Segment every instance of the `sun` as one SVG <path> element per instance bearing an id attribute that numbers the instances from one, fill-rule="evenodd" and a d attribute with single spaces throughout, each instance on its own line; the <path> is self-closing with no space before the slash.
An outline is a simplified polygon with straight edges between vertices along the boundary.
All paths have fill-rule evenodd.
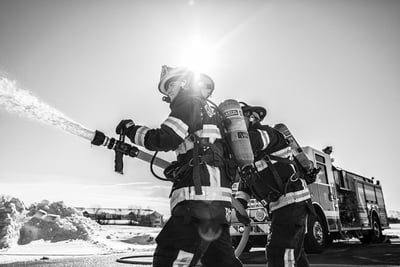
<path id="1" fill-rule="evenodd" d="M 182 57 L 181 61 L 182 66 L 185 66 L 195 71 L 202 72 L 207 72 L 215 67 L 216 59 L 216 55 L 215 50 L 210 42 L 209 42 L 203 38 L 202 39 L 199 35 L 195 35 L 184 47 L 182 50 Z"/>

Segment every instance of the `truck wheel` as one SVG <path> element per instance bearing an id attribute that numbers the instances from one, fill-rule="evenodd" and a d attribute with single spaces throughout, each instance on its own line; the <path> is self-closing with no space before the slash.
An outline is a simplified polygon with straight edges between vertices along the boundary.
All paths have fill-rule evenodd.
<path id="1" fill-rule="evenodd" d="M 328 232 L 327 228 L 325 224 L 319 215 L 317 216 L 309 216 L 308 220 L 307 221 L 307 233 L 305 237 L 304 244 L 305 251 L 308 253 L 321 253 L 323 250 L 328 244 L 329 243 L 328 238 Z"/>
<path id="2" fill-rule="evenodd" d="M 360 241 L 364 244 L 372 242 L 375 243 L 379 243 L 383 241 L 384 239 L 380 222 L 376 215 L 373 215 L 371 219 L 371 223 L 372 229 L 365 234 L 361 239 L 360 237 Z"/>
<path id="3" fill-rule="evenodd" d="M 378 218 L 374 215 L 372 218 L 372 227 L 373 225 L 372 234 L 373 232 L 372 237 L 373 242 L 381 243 L 384 239 L 382 232 L 382 230 L 380 222 Z"/>

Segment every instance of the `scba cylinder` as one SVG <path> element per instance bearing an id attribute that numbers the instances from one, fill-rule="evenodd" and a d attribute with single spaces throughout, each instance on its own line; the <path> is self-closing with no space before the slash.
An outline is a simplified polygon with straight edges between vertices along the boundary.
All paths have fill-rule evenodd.
<path id="1" fill-rule="evenodd" d="M 254 155 L 252 150 L 248 132 L 242 110 L 240 105 L 238 101 L 231 99 L 223 101 L 219 106 L 220 109 L 228 121 L 226 125 L 227 133 L 231 147 L 237 163 L 241 169 L 252 164 L 254 160 Z"/>

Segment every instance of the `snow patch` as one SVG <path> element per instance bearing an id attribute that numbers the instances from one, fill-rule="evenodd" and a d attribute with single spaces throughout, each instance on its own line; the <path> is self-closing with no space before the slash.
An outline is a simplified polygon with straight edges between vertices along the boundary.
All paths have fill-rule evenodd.
<path id="1" fill-rule="evenodd" d="M 66 206 L 62 201 L 51 203 L 45 199 L 42 202 L 33 204 L 28 208 L 19 199 L 7 196 L 0 196 L 0 249 L 12 247 L 17 244 L 21 245 L 25 245 L 37 240 L 47 240 L 53 242 L 75 239 L 86 240 L 90 240 L 95 233 L 100 230 L 101 226 L 90 219 L 84 216 L 74 208 Z"/>

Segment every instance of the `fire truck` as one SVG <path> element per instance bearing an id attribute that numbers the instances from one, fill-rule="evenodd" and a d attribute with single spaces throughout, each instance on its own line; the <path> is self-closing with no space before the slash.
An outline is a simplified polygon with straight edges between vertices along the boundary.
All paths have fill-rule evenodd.
<path id="1" fill-rule="evenodd" d="M 382 188 L 379 181 L 372 178 L 368 178 L 337 167 L 332 164 L 333 160 L 330 156 L 331 146 L 322 151 L 309 147 L 302 147 L 308 157 L 320 171 L 315 182 L 309 185 L 313 205 L 318 216 L 310 216 L 307 222 L 307 232 L 304 245 L 307 252 L 312 253 L 321 252 L 334 240 L 357 238 L 363 243 L 376 242 L 382 242 L 384 238 L 382 234 L 383 229 L 389 228 Z M 266 243 L 270 222 L 267 211 L 260 203 L 253 199 L 249 203 L 247 211 L 251 219 L 249 240 L 244 250 L 248 251 L 252 247 L 264 247 Z M 240 241 L 241 236 L 245 227 L 239 223 L 232 223 L 231 230 L 232 240 L 234 244 Z"/>

